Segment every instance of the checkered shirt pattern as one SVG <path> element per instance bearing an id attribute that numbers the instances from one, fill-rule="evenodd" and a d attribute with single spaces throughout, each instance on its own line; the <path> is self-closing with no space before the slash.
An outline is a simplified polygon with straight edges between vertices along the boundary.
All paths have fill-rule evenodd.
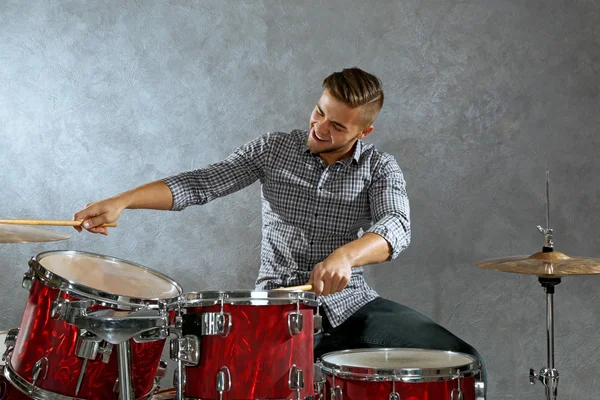
<path id="1" fill-rule="evenodd" d="M 358 238 L 365 232 L 374 232 L 387 240 L 392 249 L 391 260 L 410 244 L 409 204 L 403 175 L 393 156 L 376 150 L 373 145 L 358 141 L 351 157 L 326 166 L 318 155 L 312 154 L 307 146 L 308 131 L 296 130 L 289 133 L 279 132 L 268 133 L 242 146 L 223 161 L 163 179 L 172 192 L 174 201 L 173 210 L 178 211 L 192 205 L 200 205 L 237 191 L 259 180 L 262 185 L 262 232 L 261 263 L 256 283 L 257 291 L 306 284 L 313 267 L 341 246 Z M 360 308 L 379 295 L 365 281 L 362 267 L 353 268 L 350 282 L 345 289 L 332 295 L 319 297 L 320 303 L 332 326 L 338 326 Z"/>

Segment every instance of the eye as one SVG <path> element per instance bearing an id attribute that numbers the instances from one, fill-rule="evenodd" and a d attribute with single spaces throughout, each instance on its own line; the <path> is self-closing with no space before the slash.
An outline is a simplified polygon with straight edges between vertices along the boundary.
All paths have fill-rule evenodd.
<path id="1" fill-rule="evenodd" d="M 315 111 L 318 115 L 323 116 L 324 114 L 320 111 L 318 107 L 315 107 Z"/>
<path id="2" fill-rule="evenodd" d="M 334 124 L 333 125 L 334 129 L 339 132 L 340 130 L 341 132 L 341 128 L 338 126 Z"/>

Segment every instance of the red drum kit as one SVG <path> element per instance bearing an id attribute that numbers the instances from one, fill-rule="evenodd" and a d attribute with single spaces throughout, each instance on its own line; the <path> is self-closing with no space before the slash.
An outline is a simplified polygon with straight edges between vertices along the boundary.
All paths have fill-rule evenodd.
<path id="1" fill-rule="evenodd" d="M 433 350 L 403 349 L 359 349 L 330 353 L 319 360 L 313 360 L 314 335 L 320 331 L 319 305 L 313 292 L 294 288 L 260 291 L 212 291 L 183 293 L 179 284 L 157 271 L 125 260 L 81 251 L 49 251 L 33 256 L 21 283 L 29 293 L 19 328 L 1 332 L 0 400 L 38 399 L 43 400 L 135 400 L 201 399 L 246 400 L 252 399 L 347 400 L 371 398 L 423 400 L 427 399 L 476 400 L 475 376 L 479 371 L 479 363 L 469 355 Z M 70 236 L 27 226 L 0 224 L 0 244 L 64 240 Z M 160 388 L 168 364 L 160 358 L 166 345 L 170 349 L 170 357 L 176 364 L 172 387 Z"/>
<path id="2" fill-rule="evenodd" d="M 352 349 L 325 354 L 318 360 L 313 359 L 313 336 L 320 331 L 319 305 L 314 293 L 295 288 L 261 291 L 212 291 L 183 293 L 179 284 L 157 271 L 125 260 L 79 251 L 48 251 L 33 257 L 23 279 L 23 287 L 30 292 L 19 328 L 0 332 L 0 399 L 76 400 L 191 399 L 248 400 L 252 399 L 337 400 L 377 399 L 394 400 L 484 400 L 482 384 L 476 380 L 482 366 L 473 356 L 446 351 L 402 348 Z M 554 365 L 553 293 L 562 276 L 600 273 L 600 260 L 569 257 L 552 249 L 552 229 L 540 229 L 546 240 L 543 251 L 529 256 L 498 258 L 479 262 L 478 267 L 504 272 L 537 275 L 547 295 L 548 366 L 538 373 L 530 369 L 531 384 L 539 380 L 546 387 L 546 399 L 557 399 L 558 372 Z M 63 240 L 70 236 L 24 226 L 4 224 L 0 220 L 0 244 Z M 160 358 L 166 345 L 170 351 L 170 357 L 176 364 L 172 387 L 160 388 L 168 364 Z"/>

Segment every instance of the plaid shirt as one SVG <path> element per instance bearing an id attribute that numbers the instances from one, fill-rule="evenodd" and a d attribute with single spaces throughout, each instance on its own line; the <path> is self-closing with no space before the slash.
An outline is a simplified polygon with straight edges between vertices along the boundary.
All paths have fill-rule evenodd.
<path id="1" fill-rule="evenodd" d="M 173 210 L 182 210 L 188 206 L 202 204 L 237 191 L 259 180 L 262 185 L 262 239 L 261 264 L 256 283 L 257 291 L 306 284 L 314 265 L 322 261 L 336 249 L 358 238 L 365 232 L 373 232 L 385 238 L 392 247 L 391 260 L 410 244 L 409 205 L 403 175 L 393 156 L 377 151 L 373 145 L 357 141 L 353 156 L 326 166 L 319 156 L 312 154 L 306 145 L 308 131 L 295 130 L 289 133 L 278 132 L 265 134 L 241 147 L 224 160 L 201 169 L 182 173 L 162 180 L 169 186 L 174 198 Z M 351 279 L 346 288 L 340 292 L 320 298 L 321 304 L 332 326 L 338 326 L 360 308 L 378 296 L 365 280 L 362 267 L 353 268 Z"/>

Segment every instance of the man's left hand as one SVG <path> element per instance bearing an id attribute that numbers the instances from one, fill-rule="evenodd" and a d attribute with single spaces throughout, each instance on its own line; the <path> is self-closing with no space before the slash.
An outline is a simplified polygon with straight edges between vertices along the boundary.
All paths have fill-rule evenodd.
<path id="1" fill-rule="evenodd" d="M 309 284 L 311 284 L 316 295 L 322 295 L 326 296 L 332 294 L 342 291 L 346 287 L 350 280 L 352 272 L 352 265 L 346 256 L 342 253 L 338 252 L 334 252 L 323 261 L 315 265 L 310 275 Z"/>

